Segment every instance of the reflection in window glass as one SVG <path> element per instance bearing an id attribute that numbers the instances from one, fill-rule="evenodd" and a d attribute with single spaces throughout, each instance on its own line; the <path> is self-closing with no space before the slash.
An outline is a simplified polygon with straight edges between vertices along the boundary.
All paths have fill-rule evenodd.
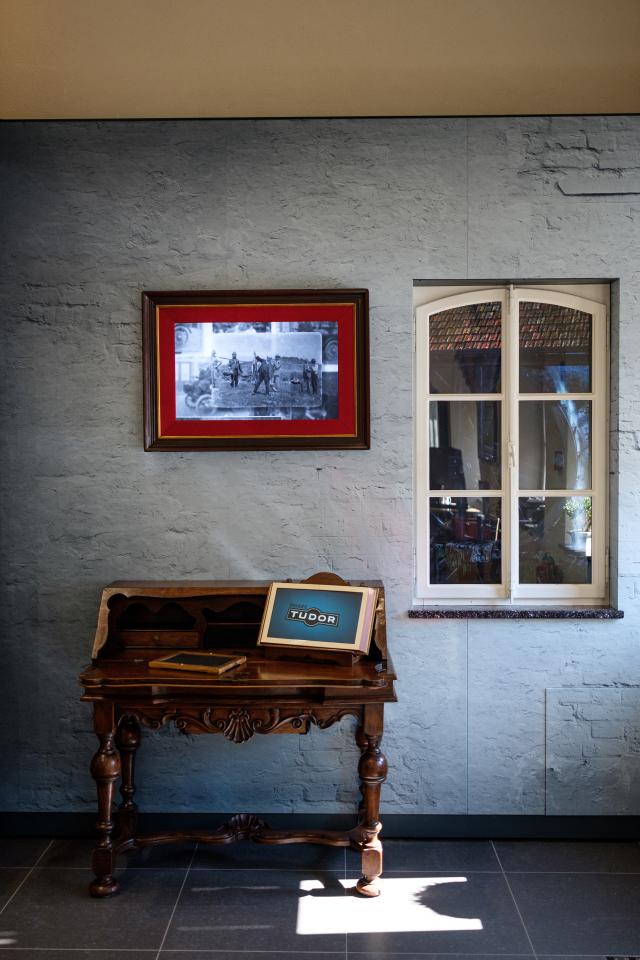
<path id="1" fill-rule="evenodd" d="M 429 460 L 430 486 L 431 490 L 446 489 L 472 489 L 499 490 L 501 486 L 500 425 L 500 402 L 492 401 L 431 401 L 429 407 L 429 423 L 430 443 Z"/>
<path id="2" fill-rule="evenodd" d="M 452 308 L 432 315 L 429 322 L 429 356 L 430 382 L 429 389 L 431 393 L 500 393 L 501 302 L 490 302 Z"/>
<path id="3" fill-rule="evenodd" d="M 590 497 L 519 497 L 519 574 L 521 584 L 588 584 L 592 582 L 591 561 L 592 537 L 591 533 L 592 501 Z"/>
<path id="4" fill-rule="evenodd" d="M 574 309 L 553 304 L 522 301 L 519 307 L 519 334 L 520 392 L 526 393 L 547 392 L 563 393 L 578 392 L 589 392 L 591 388 L 591 365 L 592 319 L 590 314 Z"/>
<path id="5" fill-rule="evenodd" d="M 520 402 L 520 464 L 519 481 L 521 489 L 585 489 L 591 487 L 591 401 L 567 400 L 531 401 Z"/>
<path id="6" fill-rule="evenodd" d="M 432 584 L 499 584 L 501 580 L 501 498 L 450 497 L 430 498 L 430 563 Z"/>

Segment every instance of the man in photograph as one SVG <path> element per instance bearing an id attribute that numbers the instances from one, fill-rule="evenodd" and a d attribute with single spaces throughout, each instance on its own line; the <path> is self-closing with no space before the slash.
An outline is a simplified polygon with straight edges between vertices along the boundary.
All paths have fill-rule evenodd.
<path id="1" fill-rule="evenodd" d="M 310 362 L 309 375 L 309 380 L 312 394 L 318 394 L 318 369 L 316 366 L 316 360 L 312 358 Z"/>
<path id="2" fill-rule="evenodd" d="M 259 356 L 256 356 L 256 363 L 258 364 L 257 373 L 257 380 L 253 392 L 256 395 L 261 382 L 265 384 L 265 394 L 268 395 L 270 387 L 270 375 L 269 364 L 267 360 Z"/>
<path id="3" fill-rule="evenodd" d="M 230 383 L 232 388 L 237 388 L 238 386 L 239 377 L 241 370 L 241 366 L 240 362 L 237 358 L 237 353 L 234 351 L 231 358 L 228 362 L 230 373 Z"/>
<path id="4" fill-rule="evenodd" d="M 216 377 L 219 370 L 220 365 L 220 361 L 217 357 L 217 353 L 214 349 L 211 355 L 210 364 L 210 368 L 209 372 L 212 387 L 216 385 Z"/>
<path id="5" fill-rule="evenodd" d="M 274 392 L 279 392 L 279 379 L 281 363 L 280 356 L 276 355 L 273 361 L 270 365 L 270 369 L 271 387 Z"/>

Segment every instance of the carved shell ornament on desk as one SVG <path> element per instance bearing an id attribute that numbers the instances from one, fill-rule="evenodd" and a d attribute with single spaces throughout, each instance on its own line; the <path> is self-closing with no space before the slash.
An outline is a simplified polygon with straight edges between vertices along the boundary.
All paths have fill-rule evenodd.
<path id="1" fill-rule="evenodd" d="M 238 744 L 246 742 L 257 733 L 264 734 L 272 733 L 283 727 L 289 727 L 294 730 L 301 730 L 307 722 L 316 724 L 320 729 L 325 729 L 349 715 L 359 717 L 358 708 L 342 708 L 338 710 L 311 710 L 291 713 L 275 708 L 267 708 L 258 710 L 254 713 L 243 707 L 233 707 L 227 710 L 208 708 L 195 711 L 193 715 L 172 710 L 156 715 L 136 711 L 134 717 L 153 730 L 173 721 L 182 733 L 213 732 L 222 733 L 226 739 Z"/>

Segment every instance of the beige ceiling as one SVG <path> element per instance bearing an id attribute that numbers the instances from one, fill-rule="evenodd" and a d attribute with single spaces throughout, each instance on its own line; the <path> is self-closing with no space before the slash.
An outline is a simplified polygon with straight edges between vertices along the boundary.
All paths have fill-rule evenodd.
<path id="1" fill-rule="evenodd" d="M 0 116 L 7 118 L 219 117 L 625 113 L 640 112 L 640 0 L 0 0 Z"/>

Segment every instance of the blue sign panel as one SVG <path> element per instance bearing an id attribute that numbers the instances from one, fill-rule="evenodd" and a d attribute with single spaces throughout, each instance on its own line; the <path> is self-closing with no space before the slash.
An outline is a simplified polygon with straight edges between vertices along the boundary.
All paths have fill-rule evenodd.
<path id="1" fill-rule="evenodd" d="M 357 636 L 357 630 L 363 597 L 361 591 L 347 592 L 324 588 L 320 591 L 302 587 L 276 587 L 268 632 L 269 637 L 275 639 L 306 641 L 315 644 L 343 644 L 353 647 Z"/>

